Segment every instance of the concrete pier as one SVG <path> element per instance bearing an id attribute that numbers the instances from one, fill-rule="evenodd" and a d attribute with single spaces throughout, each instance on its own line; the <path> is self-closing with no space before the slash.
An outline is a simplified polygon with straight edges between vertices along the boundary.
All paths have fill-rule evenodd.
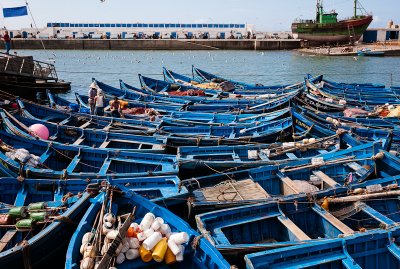
<path id="1" fill-rule="evenodd" d="M 42 42 L 47 49 L 58 50 L 56 49 L 67 50 L 210 50 L 214 49 L 231 50 L 291 50 L 301 48 L 301 40 L 279 39 L 257 40 L 227 39 L 223 40 L 219 39 L 209 39 L 205 40 L 197 39 L 140 39 L 136 40 L 126 39 L 41 39 L 12 39 L 12 49 L 43 49 Z"/>

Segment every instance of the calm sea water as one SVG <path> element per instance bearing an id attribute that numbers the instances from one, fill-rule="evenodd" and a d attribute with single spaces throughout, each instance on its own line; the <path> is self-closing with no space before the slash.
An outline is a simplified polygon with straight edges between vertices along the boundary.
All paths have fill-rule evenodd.
<path id="1" fill-rule="evenodd" d="M 55 59 L 55 65 L 57 69 L 59 78 L 72 82 L 72 91 L 86 93 L 93 77 L 108 84 L 118 87 L 119 78 L 130 84 L 139 86 L 138 73 L 156 78 L 162 79 L 162 70 L 163 66 L 180 73 L 191 75 L 191 66 L 194 65 L 200 68 L 225 77 L 252 83 L 261 83 L 265 85 L 284 84 L 300 82 L 307 73 L 316 74 L 323 74 L 331 80 L 347 82 L 367 82 L 382 83 L 388 86 L 395 85 L 400 85 L 400 57 L 384 57 L 380 58 L 368 57 L 360 57 L 356 60 L 352 57 L 305 56 L 293 51 L 207 51 L 59 51 L 28 50 L 17 52 L 21 55 L 32 55 L 35 59 L 45 61 L 51 58 Z M 73 100 L 73 93 L 64 95 L 69 99 Z"/>

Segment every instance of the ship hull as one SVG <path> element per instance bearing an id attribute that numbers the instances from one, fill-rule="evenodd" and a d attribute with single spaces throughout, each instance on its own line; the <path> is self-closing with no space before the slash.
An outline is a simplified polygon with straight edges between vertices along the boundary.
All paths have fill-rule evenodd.
<path id="1" fill-rule="evenodd" d="M 367 16 L 362 18 L 345 20 L 334 23 L 329 24 L 309 23 L 292 23 L 292 29 L 293 35 L 300 39 L 306 40 L 313 43 L 348 43 L 352 41 L 356 41 L 360 39 L 362 35 L 372 21 L 372 16 Z"/>

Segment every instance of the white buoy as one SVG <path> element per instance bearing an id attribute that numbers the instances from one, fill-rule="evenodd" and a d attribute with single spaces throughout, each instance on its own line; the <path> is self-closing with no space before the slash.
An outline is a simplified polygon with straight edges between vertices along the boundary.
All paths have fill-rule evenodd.
<path id="1" fill-rule="evenodd" d="M 94 235 L 94 233 L 90 232 L 86 233 L 85 233 L 82 239 L 82 244 L 88 243 L 93 239 Z"/>
<path id="2" fill-rule="evenodd" d="M 146 250 L 151 250 L 160 240 L 161 242 L 162 236 L 160 232 L 159 232 L 155 232 L 143 242 L 142 245 Z"/>
<path id="3" fill-rule="evenodd" d="M 151 213 L 147 213 L 142 220 L 140 224 L 140 226 L 144 229 L 142 230 L 146 230 L 149 229 L 151 225 L 155 218 L 155 215 Z"/>
<path id="4" fill-rule="evenodd" d="M 129 245 L 130 250 L 131 249 L 135 249 L 139 248 L 140 244 L 139 240 L 136 238 L 129 237 L 128 239 L 127 237 L 127 241 Z"/>
<path id="5" fill-rule="evenodd" d="M 126 238 L 124 239 L 123 239 L 121 252 L 124 253 L 126 253 L 130 248 L 129 241 L 128 243 L 127 238 Z"/>
<path id="6" fill-rule="evenodd" d="M 176 255 L 176 261 L 178 262 L 182 262 L 184 259 L 184 253 L 185 247 L 182 245 L 180 245 L 179 248 L 180 248 L 180 252 Z"/>
<path id="7" fill-rule="evenodd" d="M 94 259 L 89 257 L 87 257 L 82 260 L 80 265 L 80 269 L 92 269 L 94 266 Z"/>
<path id="8" fill-rule="evenodd" d="M 106 237 L 109 239 L 113 240 L 117 237 L 118 233 L 118 231 L 116 230 L 112 230 L 108 232 Z"/>
<path id="9" fill-rule="evenodd" d="M 180 248 L 179 247 L 173 240 L 168 240 L 167 244 L 169 248 L 175 256 L 180 252 Z"/>
<path id="10" fill-rule="evenodd" d="M 185 232 L 179 232 L 181 233 L 176 233 L 170 236 L 169 240 L 173 240 L 177 245 L 180 245 L 188 242 L 189 241 L 189 237 L 187 233 Z"/>
<path id="11" fill-rule="evenodd" d="M 169 225 L 165 223 L 161 225 L 160 229 L 161 233 L 165 235 L 169 233 L 171 233 L 171 229 Z"/>
<path id="12" fill-rule="evenodd" d="M 155 219 L 152 224 L 151 227 L 154 231 L 156 231 L 160 229 L 162 224 L 164 224 L 164 220 L 162 218 L 158 217 L 156 218 Z"/>
<path id="13" fill-rule="evenodd" d="M 117 256 L 116 261 L 117 264 L 122 264 L 125 260 L 125 255 L 122 253 L 121 253 Z"/>
<path id="14" fill-rule="evenodd" d="M 126 253 L 125 255 L 127 260 L 133 260 L 138 258 L 139 256 L 139 251 L 136 249 L 129 249 Z"/>

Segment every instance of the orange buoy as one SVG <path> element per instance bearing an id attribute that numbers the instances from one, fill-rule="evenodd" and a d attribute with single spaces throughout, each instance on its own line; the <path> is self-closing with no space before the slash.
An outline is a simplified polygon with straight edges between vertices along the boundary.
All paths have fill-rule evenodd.
<path id="1" fill-rule="evenodd" d="M 136 234 L 135 228 L 131 227 L 129 227 L 127 231 L 127 235 L 125 236 L 129 237 L 133 237 L 136 238 L 137 236 L 137 232 Z"/>

